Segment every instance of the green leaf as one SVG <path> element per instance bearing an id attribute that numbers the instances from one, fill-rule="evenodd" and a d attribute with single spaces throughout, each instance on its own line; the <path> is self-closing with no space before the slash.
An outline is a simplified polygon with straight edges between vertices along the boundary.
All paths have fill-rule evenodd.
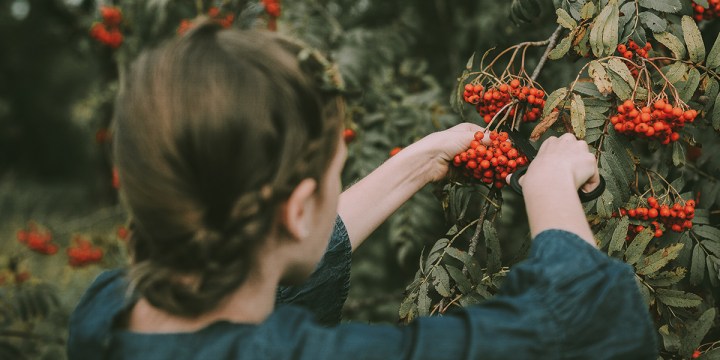
<path id="1" fill-rule="evenodd" d="M 629 224 L 629 217 L 622 217 L 617 227 L 613 232 L 612 239 L 609 245 L 608 252 L 611 256 L 616 253 L 621 251 L 626 240 L 627 232 Z"/>
<path id="2" fill-rule="evenodd" d="M 560 8 L 559 7 L 556 11 L 557 19 L 558 24 L 566 28 L 571 30 L 577 27 L 577 23 L 564 9 Z"/>
<path id="3" fill-rule="evenodd" d="M 672 271 L 665 271 L 657 273 L 651 275 L 646 278 L 646 282 L 650 285 L 654 287 L 667 287 L 676 284 L 684 279 L 686 275 L 687 271 L 684 267 L 679 267 Z"/>
<path id="4" fill-rule="evenodd" d="M 641 294 L 642 299 L 643 298 L 645 303 L 649 306 L 651 306 L 655 304 L 655 297 L 650 293 L 650 289 L 644 284 L 640 283 L 639 279 L 640 278 L 636 277 L 636 283 Z"/>
<path id="5" fill-rule="evenodd" d="M 705 59 L 705 48 L 700 31 L 695 21 L 689 16 L 683 16 L 682 21 L 683 36 L 688 49 L 690 60 L 695 63 L 702 63 Z"/>
<path id="6" fill-rule="evenodd" d="M 720 36 L 717 36 L 713 46 L 710 51 L 707 57 L 706 64 L 708 68 L 712 69 L 716 69 L 720 68 Z"/>
<path id="7" fill-rule="evenodd" d="M 690 101 L 697 90 L 701 79 L 701 75 L 699 71 L 695 68 L 690 68 L 688 78 L 685 85 L 681 90 L 681 99 L 686 103 Z"/>
<path id="8" fill-rule="evenodd" d="M 693 351 L 699 347 L 703 339 L 713 325 L 716 314 L 716 308 L 709 308 L 701 315 L 697 321 L 687 327 L 688 332 L 683 339 L 680 351 L 681 355 L 686 358 L 689 358 Z"/>
<path id="9" fill-rule="evenodd" d="M 434 279 L 433 284 L 435 286 L 435 290 L 443 297 L 447 297 L 451 296 L 450 289 L 450 283 L 449 276 L 446 270 L 442 266 L 438 266 L 433 269 L 433 275 Z"/>
<path id="10" fill-rule="evenodd" d="M 471 71 L 473 67 L 474 59 L 476 54 L 474 51 L 473 53 L 469 59 L 468 60 L 466 64 L 466 70 Z"/>
<path id="11" fill-rule="evenodd" d="M 425 266 L 420 269 L 423 274 L 428 269 L 438 260 L 442 253 L 441 250 L 447 246 L 450 239 L 444 238 L 437 241 L 432 248 L 428 254 L 428 256 L 425 262 Z"/>
<path id="12" fill-rule="evenodd" d="M 700 296 L 690 293 L 684 292 L 679 290 L 675 290 L 660 288 L 656 289 L 656 295 L 659 301 L 669 306 L 686 308 L 695 307 L 702 303 L 702 299 Z"/>
<path id="13" fill-rule="evenodd" d="M 630 34 L 629 33 L 633 28 L 631 21 L 635 18 L 635 2 L 624 3 L 620 8 L 620 15 L 618 24 L 620 29 L 623 29 L 623 40 L 620 42 L 626 42 Z"/>
<path id="14" fill-rule="evenodd" d="M 429 290 L 429 286 L 428 282 L 423 282 L 421 285 L 419 290 L 417 303 L 418 305 L 418 315 L 423 316 L 429 315 L 430 311 L 431 304 L 431 300 L 428 294 Z"/>
<path id="15" fill-rule="evenodd" d="M 501 249 L 499 241 L 496 230 L 493 223 L 485 219 L 483 225 L 483 230 L 487 248 L 487 272 L 491 274 L 498 272 L 501 268 Z"/>
<path id="16" fill-rule="evenodd" d="M 680 61 L 678 61 L 662 68 L 661 70 L 671 84 L 677 84 L 687 76 L 688 66 Z M 664 78 L 659 81 L 660 84 L 664 83 Z"/>
<path id="17" fill-rule="evenodd" d="M 658 330 L 661 335 L 663 339 L 663 345 L 666 350 L 672 352 L 677 352 L 680 347 L 680 337 L 675 333 L 670 333 L 668 325 L 663 325 Z"/>
<path id="18" fill-rule="evenodd" d="M 586 117 L 586 125 L 589 131 L 596 128 L 602 131 L 601 127 L 602 128 L 605 124 L 606 120 L 604 119 L 590 119 L 590 115 L 589 111 Z M 587 110 L 587 105 L 586 108 Z"/>
<path id="19" fill-rule="evenodd" d="M 599 58 L 603 56 L 605 50 L 605 46 L 603 40 L 604 29 L 607 23 L 610 16 L 615 8 L 614 6 L 606 6 L 595 19 L 591 29 L 590 34 L 589 41 L 594 55 Z"/>
<path id="20" fill-rule="evenodd" d="M 612 93 L 612 85 L 609 78 L 604 66 L 596 60 L 590 61 L 588 73 L 592 78 L 594 83 L 597 87 L 600 93 L 606 96 Z"/>
<path id="21" fill-rule="evenodd" d="M 446 249 L 446 253 L 452 257 L 462 262 L 464 266 L 470 266 L 468 265 L 472 263 L 473 258 L 467 252 L 457 249 L 453 247 L 449 247 Z"/>
<path id="22" fill-rule="evenodd" d="M 707 239 L 716 241 L 720 241 L 720 230 L 712 226 L 704 225 L 700 225 L 692 227 L 692 232 L 701 237 Z"/>
<path id="23" fill-rule="evenodd" d="M 654 13 L 649 11 L 640 12 L 639 16 L 640 22 L 643 24 L 654 33 L 659 33 L 665 31 L 667 27 L 667 22 L 665 19 L 661 18 Z"/>
<path id="24" fill-rule="evenodd" d="M 513 0 L 511 7 L 511 13 L 513 20 L 517 23 L 522 23 L 531 21 L 541 14 L 541 10 L 540 5 L 538 0 Z"/>
<path id="25" fill-rule="evenodd" d="M 618 44 L 618 37 L 619 9 L 617 3 L 612 4 L 607 6 L 611 8 L 611 12 L 609 16 L 603 29 L 603 37 L 602 35 L 604 50 L 605 54 L 609 55 L 614 53 Z"/>
<path id="26" fill-rule="evenodd" d="M 587 20 L 592 18 L 595 15 L 596 11 L 596 7 L 594 3 L 590 1 L 591 2 L 588 2 L 582 7 L 581 12 L 581 17 L 583 20 Z"/>
<path id="27" fill-rule="evenodd" d="M 546 104 L 543 110 L 543 118 L 549 115 L 552 111 L 554 109 L 558 106 L 563 99 L 567 96 L 568 90 L 565 86 L 556 90 L 551 93 L 546 100 Z"/>
<path id="28" fill-rule="evenodd" d="M 605 97 L 598 90 L 594 83 L 588 79 L 588 81 L 580 81 L 573 87 L 573 91 L 579 93 L 593 97 L 601 97 L 599 98 Z"/>
<path id="29" fill-rule="evenodd" d="M 642 256 L 649 243 L 654 237 L 654 232 L 648 228 L 646 228 L 635 236 L 634 240 L 631 242 L 626 251 L 625 254 L 626 263 L 632 265 L 636 263 Z"/>
<path id="30" fill-rule="evenodd" d="M 452 266 L 446 266 L 447 270 L 450 276 L 455 282 L 460 290 L 462 294 L 466 294 L 472 291 L 472 285 L 468 279 L 463 273 L 462 271 Z"/>
<path id="31" fill-rule="evenodd" d="M 706 265 L 708 270 L 710 282 L 713 287 L 717 287 L 720 286 L 720 275 L 718 272 L 718 258 L 709 255 L 706 259 Z"/>
<path id="32" fill-rule="evenodd" d="M 621 76 L 616 74 L 616 73 L 611 71 L 609 74 L 611 81 L 613 90 L 617 96 L 621 99 L 627 99 L 631 98 L 633 89 L 627 82 L 623 80 Z"/>
<path id="33" fill-rule="evenodd" d="M 607 65 L 610 70 L 618 75 L 632 88 L 635 86 L 635 80 L 626 64 L 621 60 L 617 58 L 613 58 L 607 61 Z"/>
<path id="34" fill-rule="evenodd" d="M 417 312 L 417 306 L 415 300 L 417 299 L 418 293 L 414 292 L 409 294 L 405 298 L 400 305 L 398 313 L 401 319 L 406 319 L 411 320 L 413 313 Z"/>
<path id="35" fill-rule="evenodd" d="M 678 256 L 683 247 L 683 243 L 678 243 L 659 250 L 651 255 L 643 258 L 636 265 L 636 272 L 641 275 L 648 275 L 659 270 Z"/>
<path id="36" fill-rule="evenodd" d="M 701 243 L 703 247 L 716 256 L 720 257 L 720 242 L 708 240 L 702 240 Z"/>
<path id="37" fill-rule="evenodd" d="M 585 123 L 585 107 L 581 96 L 574 93 L 571 103 L 571 123 L 576 136 L 579 139 L 584 139 L 586 130 Z"/>
<path id="38" fill-rule="evenodd" d="M 598 215 L 606 219 L 611 217 L 614 207 L 614 201 L 612 193 L 609 191 L 605 191 L 599 198 L 596 206 L 597 206 Z"/>
<path id="39" fill-rule="evenodd" d="M 682 144 L 679 143 L 681 142 L 674 142 L 673 145 L 672 161 L 675 166 L 679 166 L 684 164 L 685 157 L 684 150 Z"/>
<path id="40" fill-rule="evenodd" d="M 692 220 L 693 224 L 697 225 L 700 224 L 709 224 L 709 213 L 708 209 L 695 209 L 695 215 L 693 219 Z"/>
<path id="41" fill-rule="evenodd" d="M 605 248 L 611 239 L 612 238 L 612 234 L 617 227 L 619 220 L 618 218 L 610 218 L 598 232 L 594 234 L 594 238 L 599 248 Z M 603 195 L 608 192 L 607 191 L 603 193 Z"/>
<path id="42" fill-rule="evenodd" d="M 704 351 L 699 359 L 702 360 L 720 360 L 720 347 L 716 348 L 714 348 L 705 352 Z M 703 0 L 698 0 L 698 2 L 701 1 L 705 1 Z"/>
<path id="43" fill-rule="evenodd" d="M 682 9 L 682 5 L 679 0 L 639 0 L 638 2 L 639 6 L 667 13 L 677 13 Z"/>
<path id="44" fill-rule="evenodd" d="M 572 43 L 571 34 L 562 39 L 552 51 L 548 54 L 548 58 L 554 60 L 560 59 L 568 52 L 571 47 Z"/>
<path id="45" fill-rule="evenodd" d="M 474 282 L 478 283 L 482 277 L 482 270 L 477 260 L 471 256 L 466 252 L 452 247 L 446 248 L 446 253 L 452 257 L 462 262 L 468 273 Z"/>
<path id="46" fill-rule="evenodd" d="M 691 284 L 696 285 L 701 284 L 704 279 L 706 261 L 706 257 L 700 245 L 694 246 L 691 262 L 690 279 L 689 279 Z"/>
<path id="47" fill-rule="evenodd" d="M 706 103 L 703 107 L 702 111 L 704 111 L 708 114 L 711 114 L 712 107 L 716 102 L 711 100 L 715 99 L 720 92 L 720 83 L 712 77 L 708 78 L 707 86 L 705 87 L 703 96 L 705 97 Z M 717 130 L 719 128 L 714 128 Z"/>
<path id="48" fill-rule="evenodd" d="M 720 131 L 720 92 L 719 92 L 715 101 L 715 104 L 714 109 L 712 115 L 712 122 L 713 128 Z"/>
<path id="49" fill-rule="evenodd" d="M 681 60 L 685 58 L 686 54 L 686 50 L 685 46 L 681 40 L 674 35 L 668 32 L 664 32 L 662 33 L 654 34 L 655 39 L 668 48 L 673 54 L 675 58 Z"/>

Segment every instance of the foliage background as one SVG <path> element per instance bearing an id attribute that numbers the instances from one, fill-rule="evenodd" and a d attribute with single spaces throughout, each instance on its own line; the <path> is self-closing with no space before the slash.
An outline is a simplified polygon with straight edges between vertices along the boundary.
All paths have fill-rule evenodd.
<path id="1" fill-rule="evenodd" d="M 0 2 L 0 219 L 0 276 L 5 279 L 0 291 L 0 358 L 63 358 L 67 317 L 87 285 L 102 269 L 120 266 L 125 260 L 123 244 L 115 232 L 125 223 L 125 214 L 117 203 L 108 156 L 109 144 L 96 141 L 97 132 L 108 127 L 119 62 L 123 64 L 141 47 L 171 35 L 181 19 L 196 16 L 197 1 L 118 1 L 132 26 L 126 42 L 117 53 L 94 42 L 87 31 L 99 17 L 95 0 L 16 0 Z M 450 108 L 449 97 L 470 55 L 492 48 L 503 49 L 520 42 L 546 39 L 558 25 L 551 1 L 539 1 L 541 13 L 529 22 L 511 22 L 510 11 L 519 1 L 469 1 L 300 0 L 284 2 L 279 31 L 296 34 L 313 46 L 331 54 L 338 63 L 350 89 L 358 94 L 351 99 L 347 126 L 357 131 L 357 139 L 350 144 L 351 155 L 343 179 L 348 186 L 384 161 L 393 147 L 406 145 L 435 130 L 443 129 L 461 120 Z M 456 220 L 446 217 L 436 195 L 440 186 L 428 186 L 384 224 L 354 256 L 352 288 L 345 310 L 345 319 L 373 322 L 398 322 L 398 311 L 406 286 L 413 280 L 423 248 L 429 249 Z M 102 263 L 82 268 L 71 268 L 63 251 L 51 257 L 31 252 L 16 240 L 16 232 L 32 221 L 51 231 L 61 250 L 70 245 L 75 234 L 85 236 L 106 250 Z M 497 229 L 504 255 L 521 253 L 528 231 L 521 199 L 507 190 Z M 538 79 L 548 93 L 571 82 L 582 65 L 580 59 L 568 58 L 548 63 Z M 227 1 L 229 5 L 256 15 L 262 12 L 259 4 L 243 1 Z M 534 69 L 543 48 L 528 50 L 527 68 Z M 703 34 L 718 34 L 720 25 L 717 21 L 703 25 Z M 15 275 L 28 272 L 30 280 L 14 285 Z M 716 327 L 707 337 L 717 340 L 720 335 Z M 480 209 L 470 208 L 468 218 L 476 217 Z M 264 27 L 262 17 L 248 26 Z M 502 263 L 512 263 L 518 259 L 506 258 Z M 714 39 L 706 39 L 708 50 Z"/>

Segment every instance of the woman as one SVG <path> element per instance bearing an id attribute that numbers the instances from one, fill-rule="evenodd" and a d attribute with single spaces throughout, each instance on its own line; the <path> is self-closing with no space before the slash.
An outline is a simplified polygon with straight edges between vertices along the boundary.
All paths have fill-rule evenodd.
<path id="1" fill-rule="evenodd" d="M 500 294 L 487 302 L 440 317 L 422 318 L 407 327 L 352 324 L 336 325 L 347 293 L 351 252 L 397 208 L 424 185 L 447 175 L 449 159 L 467 147 L 479 127 L 468 123 L 430 135 L 408 147 L 341 195 L 340 175 L 347 151 L 341 139 L 342 103 L 334 93 L 325 91 L 307 50 L 270 34 L 219 29 L 210 24 L 138 58 L 122 87 L 116 105 L 115 158 L 120 175 L 124 201 L 132 215 L 131 264 L 128 269 L 103 273 L 91 286 L 72 315 L 68 351 L 70 359 L 388 359 L 603 358 L 656 359 L 655 335 L 630 267 L 598 251 L 575 190 L 582 186 L 592 188 L 598 178 L 596 164 L 585 143 L 569 135 L 546 140 L 522 181 L 534 244 L 529 258 L 511 271 Z"/>

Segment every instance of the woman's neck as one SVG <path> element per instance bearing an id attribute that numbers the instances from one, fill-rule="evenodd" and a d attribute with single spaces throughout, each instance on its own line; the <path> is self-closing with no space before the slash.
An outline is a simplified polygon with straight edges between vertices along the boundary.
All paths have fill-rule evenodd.
<path id="1" fill-rule="evenodd" d="M 277 288 L 281 277 L 280 266 L 274 269 L 264 266 L 261 272 L 249 277 L 243 285 L 225 299 L 214 310 L 193 318 L 188 318 L 170 314 L 153 306 L 145 299 L 141 298 L 130 311 L 128 322 L 128 330 L 141 333 L 163 333 L 194 332 L 218 321 L 227 321 L 237 323 L 260 324 L 273 312 Z"/>

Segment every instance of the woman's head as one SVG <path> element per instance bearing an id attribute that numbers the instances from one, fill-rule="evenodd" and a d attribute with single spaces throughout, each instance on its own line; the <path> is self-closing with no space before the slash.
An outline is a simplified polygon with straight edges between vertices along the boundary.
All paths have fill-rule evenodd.
<path id="1" fill-rule="evenodd" d="M 214 308 L 219 301 L 242 284 L 252 268 L 255 252 L 275 229 L 279 208 L 305 179 L 312 179 L 318 185 L 312 190 L 321 197 L 322 180 L 336 153 L 341 125 L 339 100 L 335 95 L 323 93 L 315 75 L 323 69 L 313 68 L 313 62 L 298 61 L 302 48 L 280 37 L 265 33 L 222 30 L 211 24 L 205 24 L 186 36 L 143 54 L 136 60 L 121 87 L 116 106 L 115 127 L 115 160 L 122 186 L 123 198 L 133 218 L 131 285 L 153 305 L 176 315 L 194 316 Z"/>

